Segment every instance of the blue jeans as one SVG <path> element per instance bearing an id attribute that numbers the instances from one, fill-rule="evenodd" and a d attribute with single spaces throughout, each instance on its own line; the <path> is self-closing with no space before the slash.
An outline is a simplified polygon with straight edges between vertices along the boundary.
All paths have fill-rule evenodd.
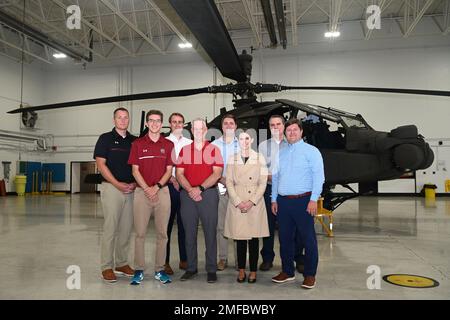
<path id="1" fill-rule="evenodd" d="M 263 262 L 273 262 L 275 255 L 274 248 L 274 244 L 275 232 L 277 221 L 277 216 L 273 215 L 271 209 L 271 190 L 272 186 L 268 183 L 264 194 L 264 198 L 266 206 L 267 214 L 269 229 L 270 237 L 263 237 L 263 246 L 260 252 L 262 257 Z M 296 233 L 295 244 L 295 259 L 296 263 L 300 264 L 304 264 L 303 245 L 299 233 Z"/>
<path id="2" fill-rule="evenodd" d="M 180 192 L 176 190 L 172 183 L 168 184 L 170 194 L 171 204 L 171 211 L 169 220 L 167 233 L 168 237 L 167 245 L 166 250 L 166 263 L 169 263 L 170 259 L 170 242 L 172 230 L 174 222 L 176 216 L 178 231 L 178 239 L 179 255 L 180 261 L 187 261 L 186 249 L 185 244 L 185 233 L 183 225 L 180 214 Z"/>
<path id="3" fill-rule="evenodd" d="M 282 263 L 282 271 L 291 276 L 295 275 L 294 261 L 295 239 L 297 231 L 305 248 L 304 267 L 304 276 L 315 276 L 318 264 L 318 248 L 314 224 L 314 217 L 309 214 L 306 210 L 310 200 L 310 196 L 294 199 L 289 199 L 279 195 L 277 199 L 278 207 L 278 213 L 277 215 L 279 227 L 280 252 Z"/>

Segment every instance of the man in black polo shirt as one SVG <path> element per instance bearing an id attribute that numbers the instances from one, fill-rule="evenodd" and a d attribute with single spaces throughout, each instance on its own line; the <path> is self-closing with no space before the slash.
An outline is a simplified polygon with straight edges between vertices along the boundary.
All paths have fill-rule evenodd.
<path id="1" fill-rule="evenodd" d="M 132 143 L 136 137 L 132 135 L 127 131 L 129 123 L 129 112 L 124 108 L 117 108 L 114 112 L 114 127 L 112 131 L 102 134 L 99 138 L 96 144 L 94 154 L 98 169 L 102 176 L 104 181 L 101 189 L 101 199 L 103 210 L 104 220 L 103 235 L 101 243 L 101 264 L 102 276 L 105 281 L 113 283 L 117 281 L 116 274 L 132 277 L 135 271 L 128 264 L 128 254 L 129 242 L 133 225 L 133 204 L 134 192 L 136 185 L 132 172 L 131 166 L 127 163 Z"/>

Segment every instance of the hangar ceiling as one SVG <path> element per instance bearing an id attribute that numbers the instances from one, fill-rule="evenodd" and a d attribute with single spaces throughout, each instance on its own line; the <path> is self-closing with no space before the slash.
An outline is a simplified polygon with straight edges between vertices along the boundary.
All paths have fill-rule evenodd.
<path id="1" fill-rule="evenodd" d="M 194 49 L 198 49 L 195 40 L 166 0 L 0 0 L 0 53 L 20 61 L 23 47 L 25 62 L 31 62 L 37 60 L 48 63 L 54 63 L 55 43 L 70 49 L 79 60 L 88 60 L 91 54 L 95 61 L 156 54 L 162 55 L 180 50 L 176 44 L 188 41 L 193 43 Z M 287 47 L 298 46 L 302 27 L 310 25 L 322 25 L 330 31 L 337 31 L 344 24 L 350 22 L 359 22 L 361 27 L 361 39 L 369 40 L 379 31 L 366 29 L 367 6 L 374 4 L 380 6 L 382 19 L 394 21 L 404 38 L 414 35 L 417 26 L 425 19 L 432 19 L 436 33 L 444 37 L 450 35 L 450 0 L 282 0 L 286 23 Z M 232 38 L 255 48 L 268 47 L 270 43 L 260 0 L 216 0 L 215 2 Z M 81 9 L 81 28 L 77 30 L 69 30 L 65 24 L 70 15 L 65 10 L 71 5 L 78 5 Z M 50 43 L 23 31 L 22 20 L 45 38 L 50 39 Z M 16 20 L 20 24 L 14 26 L 8 19 Z M 271 0 L 273 16 L 275 17 L 273 0 Z"/>

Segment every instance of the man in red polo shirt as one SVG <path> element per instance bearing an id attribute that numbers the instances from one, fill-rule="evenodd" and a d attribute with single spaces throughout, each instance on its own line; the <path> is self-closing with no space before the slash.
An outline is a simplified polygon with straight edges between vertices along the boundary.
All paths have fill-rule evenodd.
<path id="1" fill-rule="evenodd" d="M 128 163 L 132 165 L 132 173 L 139 187 L 136 189 L 134 197 L 134 223 L 136 235 L 135 240 L 135 274 L 130 284 L 138 285 L 144 279 L 145 257 L 144 246 L 147 228 L 150 217 L 154 215 L 156 234 L 155 275 L 155 279 L 163 283 L 167 283 L 172 282 L 170 278 L 164 271 L 164 267 L 166 252 L 167 238 L 167 228 L 170 215 L 170 208 L 171 204 L 169 191 L 166 185 L 172 174 L 173 162 L 173 152 L 174 146 L 172 142 L 162 136 L 160 131 L 162 127 L 163 115 L 159 110 L 151 110 L 146 114 L 147 125 L 149 129 L 148 134 L 138 139 L 133 142 Z"/>
<path id="2" fill-rule="evenodd" d="M 181 216 L 185 232 L 185 240 L 188 266 L 185 274 L 181 277 L 181 281 L 189 280 L 197 274 L 197 236 L 198 222 L 200 218 L 203 229 L 206 249 L 206 259 L 207 283 L 213 283 L 217 281 L 216 273 L 217 269 L 216 259 L 217 255 L 217 243 L 216 232 L 218 217 L 218 207 L 219 195 L 216 187 L 218 181 L 221 177 L 223 168 L 223 160 L 219 149 L 205 140 L 207 129 L 204 119 L 195 119 L 192 123 L 192 131 L 194 138 L 193 143 L 182 148 L 176 163 L 176 177 L 183 189 L 180 194 L 181 208 L 180 207 Z"/>

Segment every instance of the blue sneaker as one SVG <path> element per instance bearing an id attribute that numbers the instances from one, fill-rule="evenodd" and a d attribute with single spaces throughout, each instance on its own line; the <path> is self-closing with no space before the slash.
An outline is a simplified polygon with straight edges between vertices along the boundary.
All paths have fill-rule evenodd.
<path id="1" fill-rule="evenodd" d="M 162 270 L 158 272 L 155 272 L 155 279 L 160 281 L 160 282 L 164 284 L 169 283 L 171 282 L 171 278 Z"/>
<path id="2" fill-rule="evenodd" d="M 138 285 L 142 282 L 144 278 L 144 274 L 143 270 L 136 270 L 130 284 L 133 285 Z"/>

